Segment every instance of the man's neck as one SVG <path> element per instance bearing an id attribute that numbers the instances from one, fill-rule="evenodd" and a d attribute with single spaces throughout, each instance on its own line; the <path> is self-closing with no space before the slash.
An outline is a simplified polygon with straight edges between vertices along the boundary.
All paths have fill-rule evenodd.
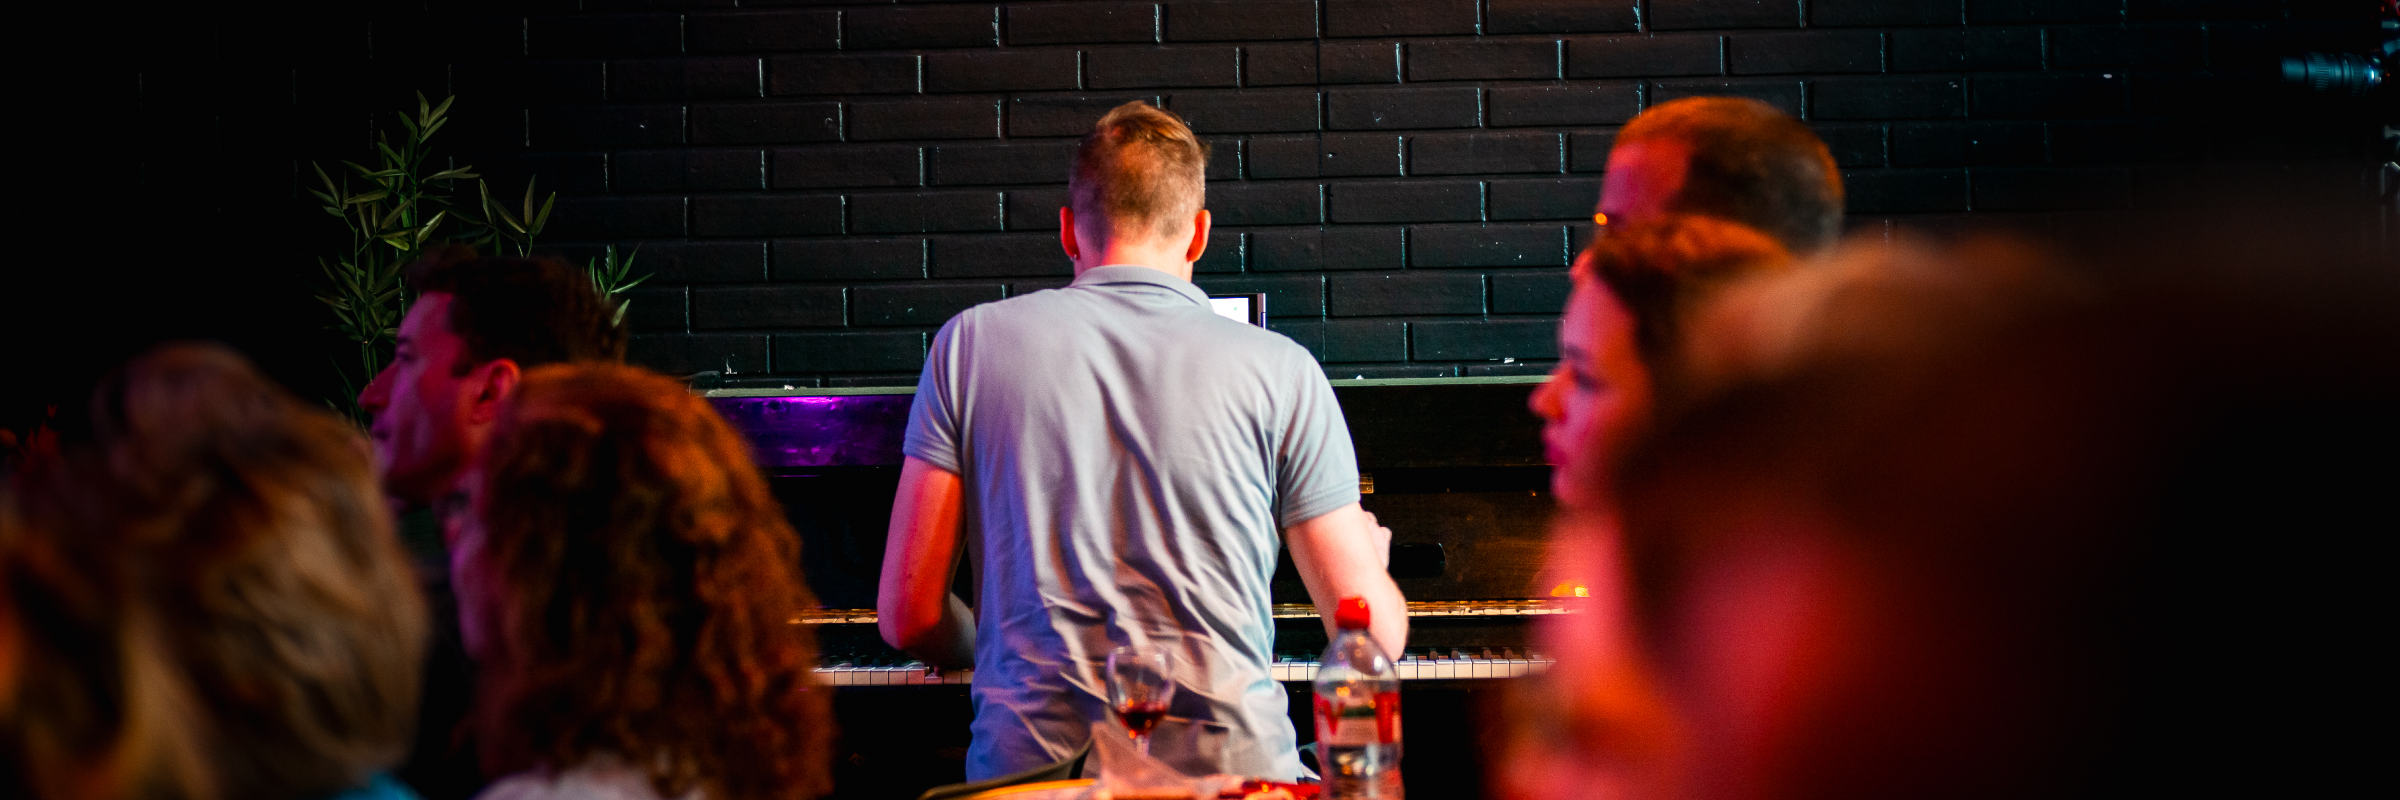
<path id="1" fill-rule="evenodd" d="M 1186 281 L 1192 280 L 1193 263 L 1183 260 L 1187 247 L 1182 244 L 1169 244 L 1166 236 L 1136 241 L 1112 239 L 1095 247 L 1088 237 L 1080 237 L 1084 246 L 1080 257 L 1074 259 L 1074 272 L 1079 277 L 1090 269 L 1102 266 L 1136 266 L 1160 271 Z"/>

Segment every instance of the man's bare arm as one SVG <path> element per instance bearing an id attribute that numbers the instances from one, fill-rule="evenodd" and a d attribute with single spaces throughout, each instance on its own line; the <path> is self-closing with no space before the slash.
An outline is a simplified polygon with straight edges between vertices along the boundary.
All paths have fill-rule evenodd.
<path id="1" fill-rule="evenodd" d="M 962 485 L 960 477 L 911 456 L 905 460 L 892 511 L 877 597 L 878 627 L 883 639 L 890 645 L 941 668 L 971 668 L 974 657 L 974 615 L 965 602 L 950 591 L 959 559 Z"/>
<path id="2" fill-rule="evenodd" d="M 1371 609 L 1371 633 L 1395 660 L 1405 647 L 1408 629 L 1405 599 L 1387 571 L 1391 531 L 1378 525 L 1372 516 L 1355 503 L 1284 529 L 1285 540 L 1296 567 L 1330 634 L 1333 630 L 1335 607 L 1341 597 L 1355 595 L 1365 598 Z"/>

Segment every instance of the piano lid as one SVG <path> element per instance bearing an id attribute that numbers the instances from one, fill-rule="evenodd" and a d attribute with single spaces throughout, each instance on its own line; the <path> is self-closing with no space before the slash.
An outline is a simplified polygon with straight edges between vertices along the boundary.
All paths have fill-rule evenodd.
<path id="1" fill-rule="evenodd" d="M 1525 405 L 1530 391 L 1547 376 L 1329 380 L 1343 409 L 1361 468 L 1543 466 L 1541 423 Z M 844 389 L 716 389 L 703 394 L 752 444 L 760 467 L 773 471 L 840 466 L 893 466 L 902 463 L 901 447 L 914 390 L 911 386 Z"/>

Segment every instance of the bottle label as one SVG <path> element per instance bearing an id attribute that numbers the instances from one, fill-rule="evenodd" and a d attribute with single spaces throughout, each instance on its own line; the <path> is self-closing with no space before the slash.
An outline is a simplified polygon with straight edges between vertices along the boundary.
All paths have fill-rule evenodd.
<path id="1" fill-rule="evenodd" d="M 1399 743 L 1401 727 L 1400 701 L 1398 692 L 1378 692 L 1370 702 L 1353 702 L 1337 707 L 1333 698 L 1318 694 L 1314 704 L 1318 742 L 1327 747 L 1348 747 Z"/>

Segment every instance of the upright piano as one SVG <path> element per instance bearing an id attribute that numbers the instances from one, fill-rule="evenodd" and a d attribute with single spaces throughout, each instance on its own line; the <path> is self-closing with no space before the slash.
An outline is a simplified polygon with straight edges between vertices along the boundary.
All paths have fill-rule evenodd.
<path id="1" fill-rule="evenodd" d="M 1409 600 L 1411 634 L 1402 663 L 1408 753 L 1403 765 L 1411 792 L 1427 797 L 1473 797 L 1481 781 L 1476 762 L 1479 709 L 1500 680 L 1536 672 L 1548 664 L 1527 638 L 1533 617 L 1572 611 L 1573 587 L 1534 587 L 1552 504 L 1538 421 L 1525 403 L 1541 376 L 1331 381 L 1352 435 L 1361 470 L 1362 505 L 1394 532 L 1390 571 Z M 820 672 L 836 689 L 837 717 L 844 728 L 837 770 L 837 797 L 911 797 L 926 787 L 961 779 L 969 709 L 966 671 L 934 671 L 880 642 L 873 606 L 912 388 L 720 389 L 706 392 L 714 406 L 746 436 L 803 541 L 804 569 L 824 608 L 813 617 L 825 660 Z M 1286 555 L 1273 579 L 1278 662 L 1272 669 L 1293 696 L 1293 718 L 1303 744 L 1313 739 L 1308 686 L 1327 635 Z"/>

